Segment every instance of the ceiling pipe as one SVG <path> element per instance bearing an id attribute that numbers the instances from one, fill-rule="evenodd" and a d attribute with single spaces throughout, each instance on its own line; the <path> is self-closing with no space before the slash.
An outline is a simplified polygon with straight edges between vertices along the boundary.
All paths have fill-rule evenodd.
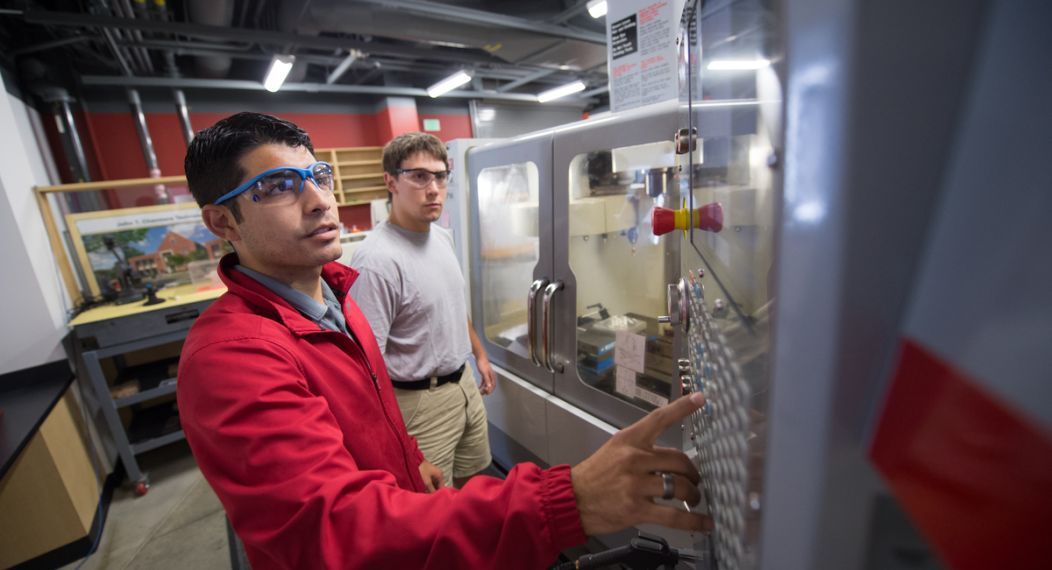
<path id="1" fill-rule="evenodd" d="M 122 48 L 127 59 L 134 74 L 141 74 L 145 72 L 147 68 L 143 53 L 137 50 Z M 108 0 L 96 0 L 93 2 L 104 14 L 125 17 L 119 4 L 119 0 L 117 0 L 117 4 L 113 4 Z M 112 30 L 111 33 L 115 41 L 119 43 L 127 38 L 132 38 L 135 32 L 123 30 Z"/>
<path id="2" fill-rule="evenodd" d="M 115 0 L 114 6 L 118 15 L 133 19 L 136 18 L 135 10 L 132 7 L 129 0 Z M 133 51 L 146 73 L 154 74 L 154 69 L 152 61 L 148 53 L 145 49 L 140 48 Z M 141 31 L 135 30 L 127 31 L 127 34 L 130 38 L 141 42 L 143 38 Z"/>
<path id="3" fill-rule="evenodd" d="M 555 70 L 542 70 L 535 73 L 511 82 L 502 85 L 495 90 L 498 92 L 507 92 L 511 90 L 555 73 Z"/>
<path id="4" fill-rule="evenodd" d="M 143 153 L 149 172 L 149 178 L 161 178 L 161 173 L 151 137 L 148 130 L 139 94 L 136 89 L 128 89 L 128 94 L 131 111 Z M 163 184 L 157 184 L 154 188 L 157 204 L 169 203 L 169 195 L 166 188 Z"/>
<path id="5" fill-rule="evenodd" d="M 120 44 L 127 47 L 135 46 L 153 50 L 159 50 L 173 55 L 188 56 L 220 56 L 246 60 L 269 61 L 273 60 L 273 55 L 254 51 L 247 51 L 242 48 L 220 48 L 215 44 L 183 43 L 167 41 L 152 41 L 148 40 L 140 44 Z M 303 54 L 305 55 L 297 55 L 297 60 L 316 64 L 329 66 L 338 65 L 342 59 L 328 56 Z M 203 45 L 209 47 L 197 47 Z"/>
<path id="6" fill-rule="evenodd" d="M 448 73 L 449 65 L 445 64 L 436 64 L 417 62 L 408 62 L 380 57 L 371 57 L 369 61 L 375 64 L 379 62 L 391 71 L 402 71 L 416 73 L 432 73 L 437 74 Z M 500 67 L 472 66 L 474 75 L 483 78 L 510 81 L 521 79 L 524 75 L 522 69 L 518 67 L 513 67 L 508 63 Z M 532 68 L 526 74 L 533 73 Z"/>
<path id="7" fill-rule="evenodd" d="M 174 53 L 170 50 L 163 51 L 163 56 L 165 63 L 165 72 L 170 77 L 176 78 L 181 76 L 181 73 L 176 62 Z"/>
<path id="8" fill-rule="evenodd" d="M 345 73 L 362 54 L 357 50 L 350 50 L 348 54 L 340 63 L 329 75 L 326 79 L 326 84 L 333 84 Z"/>
<path id="9" fill-rule="evenodd" d="M 246 52 L 254 49 L 254 44 L 250 43 L 240 44 L 236 44 L 196 41 L 171 40 L 155 38 L 134 43 L 130 42 L 126 45 L 131 46 L 143 47 L 147 49 L 171 49 L 175 50 L 188 47 L 209 50 L 216 52 L 222 51 L 229 52 Z"/>
<path id="10" fill-rule="evenodd" d="M 233 18 L 233 10 L 234 6 L 232 0 L 187 0 L 188 17 L 191 22 L 217 27 L 223 27 L 230 26 Z M 223 78 L 228 76 L 232 65 L 232 59 L 228 56 L 215 55 L 207 57 L 195 57 L 195 68 L 199 75 L 208 78 Z M 170 21 L 165 23 L 171 25 Z"/>
<path id="11" fill-rule="evenodd" d="M 35 24 L 81 28 L 86 26 L 119 29 L 134 29 L 195 37 L 210 38 L 221 41 L 237 41 L 284 47 L 293 46 L 332 50 L 357 49 L 375 55 L 385 55 L 415 59 L 431 59 L 440 60 L 448 64 L 459 63 L 498 64 L 504 62 L 494 56 L 449 49 L 434 49 L 424 50 L 413 47 L 324 36 L 311 36 L 292 33 L 275 32 L 189 23 L 140 20 L 44 10 L 29 10 L 24 16 L 26 22 Z"/>
<path id="12" fill-rule="evenodd" d="M 67 155 L 70 174 L 75 183 L 91 181 L 90 173 L 83 145 L 81 141 L 70 105 L 72 99 L 64 89 L 58 88 L 50 88 L 41 91 L 40 95 L 45 102 L 51 105 L 57 128 Z"/>
<path id="13" fill-rule="evenodd" d="M 496 13 L 423 0 L 357 0 L 361 3 L 369 4 L 456 22 L 501 27 L 526 31 L 544 35 L 606 45 L 606 34 L 582 29 L 557 25 L 541 21 L 502 15 Z"/>
<path id="14" fill-rule="evenodd" d="M 609 91 L 609 85 L 605 85 L 582 93 L 581 92 L 580 96 L 585 98 L 592 97 L 605 93 Z"/>
<path id="15" fill-rule="evenodd" d="M 257 0 L 253 19 L 254 27 L 259 28 L 262 14 L 264 8 L 267 3 L 267 0 Z"/>
<path id="16" fill-rule="evenodd" d="M 237 59 L 272 62 L 273 55 L 250 50 L 249 47 L 224 46 L 220 44 L 200 42 L 181 42 L 166 40 L 147 40 L 142 43 L 123 43 L 120 47 L 141 47 L 181 56 L 199 55 L 203 56 L 222 55 Z M 508 81 L 517 81 L 535 73 L 533 81 L 556 84 L 564 83 L 569 79 L 565 72 L 547 69 L 536 71 L 527 68 L 525 76 L 521 67 L 506 66 L 498 68 L 474 67 L 475 77 Z M 432 64 L 371 57 L 355 60 L 351 68 L 361 65 L 369 65 L 372 69 L 381 64 L 388 70 L 416 73 L 440 73 L 448 70 L 448 65 Z M 321 55 L 297 54 L 297 61 L 331 67 L 339 65 L 348 58 Z M 345 70 L 342 75 L 347 75 Z"/>
<path id="17" fill-rule="evenodd" d="M 190 120 L 189 112 L 184 94 L 181 89 L 174 89 L 173 93 L 176 109 L 184 139 L 188 147 L 194 137 L 194 132 Z"/>
<path id="18" fill-rule="evenodd" d="M 73 100 L 65 89 L 54 87 L 45 87 L 35 90 L 43 101 L 51 106 L 52 114 L 67 161 L 68 172 L 73 182 L 87 182 L 92 180 L 85 152 L 70 104 Z M 89 211 L 101 209 L 101 203 L 98 192 L 77 192 L 75 193 L 64 193 L 68 202 L 67 207 L 76 212 Z"/>
<path id="19" fill-rule="evenodd" d="M 67 155 L 70 169 L 76 182 L 89 182 L 91 178 L 83 148 L 69 103 L 71 99 L 66 95 L 60 99 L 52 101 L 52 109 L 63 145 Z M 66 201 L 60 201 L 60 209 L 68 214 L 70 209 L 77 212 L 101 210 L 98 192 L 76 192 L 74 193 L 63 193 Z M 89 293 L 84 285 L 88 282 L 80 263 L 72 263 L 76 273 L 82 298 L 89 298 Z M 69 247 L 71 237 L 67 228 L 61 231 Z"/>
<path id="20" fill-rule="evenodd" d="M 245 80 L 212 80 L 183 78 L 99 76 L 88 75 L 81 78 L 83 85 L 134 87 L 163 87 L 167 88 L 245 90 L 258 91 L 264 90 L 262 82 Z M 287 83 L 282 86 L 282 92 L 338 93 L 395 96 L 428 97 L 426 89 L 421 88 L 314 83 Z M 521 101 L 536 103 L 536 95 L 527 94 L 467 91 L 453 91 L 444 95 L 445 98 L 478 98 L 496 100 Z M 579 94 L 565 99 L 583 104 L 595 103 L 596 101 L 581 98 Z"/>
<path id="21" fill-rule="evenodd" d="M 577 4 L 567 9 L 549 20 L 554 24 L 562 24 L 569 20 L 586 11 L 587 9 L 588 0 L 579 0 Z"/>
<path id="22" fill-rule="evenodd" d="M 352 82 L 353 85 L 358 85 L 367 82 L 380 75 L 381 75 L 386 68 L 381 62 L 373 60 L 373 68 L 361 75 L 355 78 Z"/>
<path id="23" fill-rule="evenodd" d="M 105 42 L 110 49 L 118 61 L 118 65 L 123 69 L 125 66 L 120 63 L 122 59 L 128 63 L 128 69 L 125 73 L 129 75 L 134 75 L 137 70 L 133 68 L 138 64 L 128 50 L 119 56 L 115 53 L 117 43 L 124 38 L 124 30 L 108 30 L 101 27 L 99 31 L 103 34 Z M 107 16 L 113 16 L 113 11 L 105 0 L 91 0 L 88 5 L 87 9 L 93 14 L 104 14 Z"/>
<path id="24" fill-rule="evenodd" d="M 129 63 L 115 41 L 113 30 L 103 28 L 102 31 L 105 41 L 117 60 L 118 64 L 125 76 L 131 77 L 135 75 Z"/>
<path id="25" fill-rule="evenodd" d="M 16 56 L 22 56 L 38 52 L 94 40 L 99 38 L 85 35 L 80 35 L 36 44 L 15 50 L 11 53 Z"/>

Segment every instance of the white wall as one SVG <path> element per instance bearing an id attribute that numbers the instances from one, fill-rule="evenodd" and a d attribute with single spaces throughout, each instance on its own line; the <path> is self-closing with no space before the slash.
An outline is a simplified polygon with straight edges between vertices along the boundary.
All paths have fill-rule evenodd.
<path id="1" fill-rule="evenodd" d="M 0 374 L 66 358 L 61 342 L 67 331 L 65 315 L 69 302 L 61 283 L 39 209 L 32 192 L 32 186 L 51 184 L 45 162 L 47 148 L 39 144 L 32 124 L 40 120 L 35 111 L 9 92 L 6 83 L 0 93 L 0 168 L 0 308 Z M 1 79 L 5 83 L 10 79 L 5 76 Z"/>

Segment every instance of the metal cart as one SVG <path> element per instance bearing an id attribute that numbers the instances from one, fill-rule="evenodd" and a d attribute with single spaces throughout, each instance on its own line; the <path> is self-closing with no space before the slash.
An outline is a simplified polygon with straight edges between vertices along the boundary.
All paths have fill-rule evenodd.
<path id="1" fill-rule="evenodd" d="M 79 368 L 86 378 L 115 445 L 117 452 L 138 495 L 144 495 L 149 489 L 148 477 L 139 468 L 135 455 L 184 439 L 183 430 L 175 429 L 136 437 L 131 426 L 124 428 L 118 409 L 131 408 L 176 392 L 176 377 L 166 374 L 166 362 L 135 366 L 140 372 L 153 373 L 154 381 L 142 386 L 136 393 L 119 397 L 113 397 L 102 364 L 103 359 L 114 358 L 118 371 L 125 373 L 133 368 L 124 366 L 123 356 L 132 352 L 183 340 L 196 318 L 224 290 L 220 289 L 196 291 L 195 286 L 189 285 L 161 291 L 159 295 L 166 302 L 146 307 L 141 303 L 99 307 L 82 313 L 70 322 L 76 341 Z"/>

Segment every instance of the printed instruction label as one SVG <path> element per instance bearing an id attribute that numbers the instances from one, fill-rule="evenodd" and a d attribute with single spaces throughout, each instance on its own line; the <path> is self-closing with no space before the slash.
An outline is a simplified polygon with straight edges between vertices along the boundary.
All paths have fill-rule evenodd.
<path id="1" fill-rule="evenodd" d="M 609 0 L 607 17 L 608 67 L 611 110 L 615 112 L 667 100 L 678 98 L 678 48 L 676 42 L 684 0 Z"/>
<path id="2" fill-rule="evenodd" d="M 620 366 L 616 366 L 615 389 L 616 392 L 629 397 L 635 397 L 637 393 L 636 374 L 633 370 Z"/>
<path id="3" fill-rule="evenodd" d="M 636 393 L 636 397 L 657 407 L 665 406 L 668 402 L 668 399 L 652 392 L 644 388 L 637 386 Z"/>
<path id="4" fill-rule="evenodd" d="M 615 338 L 615 364 L 625 367 L 639 373 L 645 372 L 645 354 L 646 338 L 641 335 L 626 331 L 617 331 Z"/>

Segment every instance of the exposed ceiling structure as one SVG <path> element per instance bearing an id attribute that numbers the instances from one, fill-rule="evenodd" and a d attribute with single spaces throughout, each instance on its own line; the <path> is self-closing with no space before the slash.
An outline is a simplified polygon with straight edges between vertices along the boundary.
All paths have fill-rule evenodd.
<path id="1" fill-rule="evenodd" d="M 606 65 L 605 20 L 590 17 L 584 0 L 448 0 L 444 1 L 364 0 L 42 0 L 38 1 L 0 1 L 0 57 L 8 68 L 17 69 L 29 84 L 47 74 L 86 85 L 251 90 L 262 89 L 262 80 L 275 55 L 294 55 L 295 64 L 283 90 L 413 96 L 426 95 L 425 88 L 461 69 L 474 79 L 446 97 L 535 101 L 539 92 L 580 79 L 587 89 L 572 98 L 581 105 L 594 106 L 606 103 Z"/>

